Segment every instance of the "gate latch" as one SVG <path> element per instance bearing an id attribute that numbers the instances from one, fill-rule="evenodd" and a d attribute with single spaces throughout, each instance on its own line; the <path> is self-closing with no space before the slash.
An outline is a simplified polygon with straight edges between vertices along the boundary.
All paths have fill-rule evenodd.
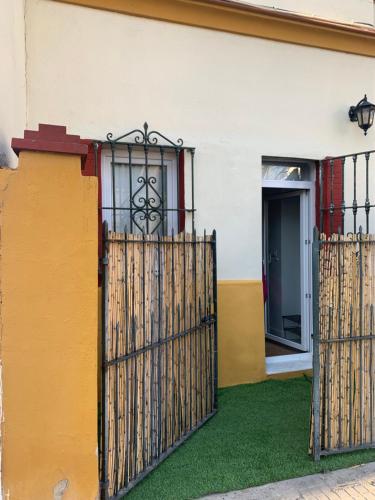
<path id="1" fill-rule="evenodd" d="M 203 316 L 200 321 L 201 325 L 207 324 L 212 322 L 213 318 L 213 316 L 211 315 L 206 315 L 208 316 Z"/>

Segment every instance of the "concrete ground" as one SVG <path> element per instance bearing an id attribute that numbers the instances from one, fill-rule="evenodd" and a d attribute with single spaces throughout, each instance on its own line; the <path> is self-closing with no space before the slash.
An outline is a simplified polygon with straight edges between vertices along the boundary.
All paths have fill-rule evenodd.
<path id="1" fill-rule="evenodd" d="M 204 498 L 207 500 L 271 500 L 276 499 L 281 500 L 336 500 L 340 499 L 347 500 L 368 500 L 375 499 L 375 462 L 350 468 L 322 474 L 317 474 L 268 484 L 263 486 L 250 488 L 245 490 L 213 495 Z"/>

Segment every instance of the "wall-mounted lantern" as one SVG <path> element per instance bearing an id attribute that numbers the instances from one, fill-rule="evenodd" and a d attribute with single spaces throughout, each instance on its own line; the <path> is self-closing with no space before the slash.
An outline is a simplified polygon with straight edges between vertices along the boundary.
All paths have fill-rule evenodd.
<path id="1" fill-rule="evenodd" d="M 366 93 L 364 97 L 356 106 L 351 106 L 349 110 L 349 115 L 350 121 L 354 122 L 358 122 L 358 126 L 363 130 L 365 135 L 367 135 L 367 130 L 373 125 L 375 110 L 375 105 L 371 103 L 367 100 Z"/>

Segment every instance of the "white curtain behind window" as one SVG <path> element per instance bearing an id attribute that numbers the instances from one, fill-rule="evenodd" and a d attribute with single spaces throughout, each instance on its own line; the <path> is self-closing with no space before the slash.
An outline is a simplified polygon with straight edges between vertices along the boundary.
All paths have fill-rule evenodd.
<path id="1" fill-rule="evenodd" d="M 132 165 L 130 170 L 127 158 L 118 158 L 112 170 L 112 156 L 108 153 L 103 156 L 102 163 L 102 196 L 103 220 L 107 221 L 110 230 L 123 231 L 138 233 L 166 233 L 177 232 L 178 213 L 170 210 L 166 211 L 164 221 L 161 220 L 160 208 L 178 209 L 177 192 L 176 163 L 169 159 L 164 159 L 164 186 L 162 182 L 161 163 L 158 158 L 150 158 L 148 168 L 148 187 L 146 187 L 146 168 L 141 158 L 132 158 Z M 115 188 L 113 193 L 113 175 Z M 129 199 L 132 191 L 133 200 Z M 147 198 L 150 204 L 144 203 Z"/>

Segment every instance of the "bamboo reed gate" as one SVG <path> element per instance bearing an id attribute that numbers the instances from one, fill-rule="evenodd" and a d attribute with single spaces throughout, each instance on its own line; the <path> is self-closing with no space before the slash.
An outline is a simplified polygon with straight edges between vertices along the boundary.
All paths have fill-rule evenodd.
<path id="1" fill-rule="evenodd" d="M 374 322 L 375 292 L 375 236 L 372 232 L 371 210 L 375 205 L 370 202 L 370 196 L 374 194 L 374 189 L 370 181 L 371 172 L 370 167 L 371 151 L 327 160 L 320 167 L 320 186 L 325 186 L 325 192 L 320 192 L 320 233 L 316 229 L 313 245 L 313 325 L 313 392 L 310 449 L 317 461 L 324 455 L 375 447 L 375 326 Z M 341 192 L 334 195 L 335 174 L 341 178 Z M 345 204 L 344 195 L 353 201 Z"/>
<path id="2" fill-rule="evenodd" d="M 102 498 L 120 498 L 214 414 L 216 409 L 217 371 L 216 235 L 198 237 L 195 233 L 164 236 L 105 231 L 104 245 L 102 373 L 102 406 L 100 463 Z"/>
<path id="3" fill-rule="evenodd" d="M 318 327 L 319 337 L 314 339 L 317 352 L 314 377 L 319 377 L 319 384 L 316 388 L 319 392 L 319 397 L 315 402 L 319 403 L 314 414 L 316 429 L 319 439 L 315 444 L 314 454 L 323 455 L 336 452 L 370 447 L 374 446 L 375 430 L 374 413 L 375 395 L 374 370 L 375 364 L 375 334 L 374 315 L 375 293 L 375 236 L 359 234 L 345 236 L 333 235 L 327 239 L 324 234 L 316 243 L 316 250 L 318 254 L 319 278 L 319 323 Z"/>

